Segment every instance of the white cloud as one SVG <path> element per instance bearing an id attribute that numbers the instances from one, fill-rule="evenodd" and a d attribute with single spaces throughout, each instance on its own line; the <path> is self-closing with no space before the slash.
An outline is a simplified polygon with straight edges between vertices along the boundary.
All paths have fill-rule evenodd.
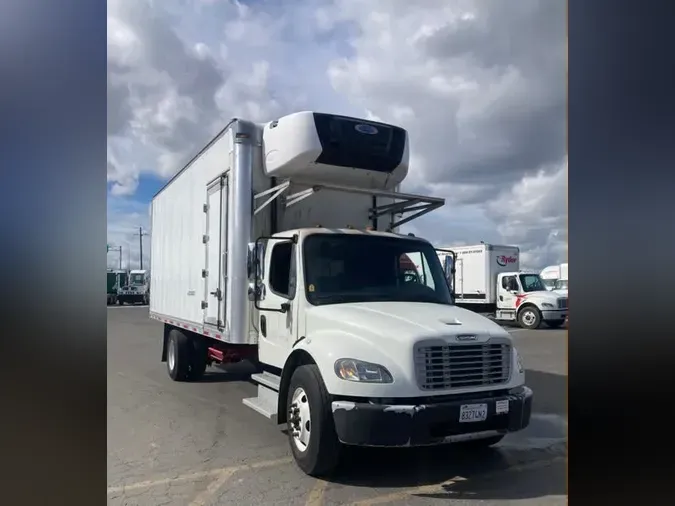
<path id="1" fill-rule="evenodd" d="M 128 199 L 116 197 L 108 198 L 108 228 L 107 232 L 108 244 L 116 248 L 122 247 L 122 268 L 140 269 L 140 255 L 139 228 L 146 234 L 150 231 L 149 224 L 149 208 L 148 204 L 132 201 Z M 148 235 L 143 237 L 143 268 L 150 268 L 150 244 Z M 107 268 L 119 268 L 120 258 L 118 251 L 110 251 L 107 255 Z"/>
<path id="2" fill-rule="evenodd" d="M 446 198 L 446 207 L 414 223 L 415 231 L 434 241 L 459 243 L 485 240 L 519 244 L 526 262 L 537 266 L 566 257 L 565 62 L 565 2 L 549 0 L 468 0 L 415 2 L 384 0 L 376 3 L 359 0 L 260 1 L 243 3 L 225 0 L 111 0 L 108 4 L 108 177 L 111 195 L 132 196 L 143 173 L 168 177 L 233 115 L 263 121 L 294 110 L 310 109 L 371 117 L 399 124 L 410 131 L 412 150 L 408 190 L 429 192 Z M 109 220 L 113 229 L 130 217 L 112 213 Z"/>

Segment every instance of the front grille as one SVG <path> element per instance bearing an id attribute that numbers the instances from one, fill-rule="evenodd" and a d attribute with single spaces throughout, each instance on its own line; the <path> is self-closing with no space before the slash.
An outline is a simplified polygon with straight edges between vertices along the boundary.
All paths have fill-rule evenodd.
<path id="1" fill-rule="evenodd" d="M 558 301 L 558 308 L 561 309 L 567 309 L 568 307 L 568 299 L 566 298 L 559 298 Z"/>
<path id="2" fill-rule="evenodd" d="M 510 378 L 511 358 L 511 345 L 507 343 L 501 343 L 488 342 L 480 344 L 448 344 L 440 345 L 418 344 L 415 349 L 414 358 L 418 384 L 422 390 L 436 390 L 497 385 L 507 382 Z"/>

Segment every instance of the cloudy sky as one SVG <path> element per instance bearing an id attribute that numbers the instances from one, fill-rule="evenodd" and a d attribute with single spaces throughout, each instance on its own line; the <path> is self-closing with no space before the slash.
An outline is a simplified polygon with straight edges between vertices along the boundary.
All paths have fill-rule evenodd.
<path id="1" fill-rule="evenodd" d="M 123 261 L 137 267 L 139 253 L 138 226 L 148 230 L 149 199 L 174 172 L 234 116 L 263 122 L 297 110 L 314 110 L 376 119 L 400 125 L 409 131 L 411 142 L 411 168 L 403 190 L 445 197 L 447 205 L 414 222 L 409 229 L 441 246 L 484 241 L 519 245 L 524 266 L 539 267 L 564 260 L 567 253 L 566 58 L 566 9 L 564 0 L 425 0 L 421 2 L 397 0 L 108 0 L 108 143 L 107 166 L 108 196 L 108 242 L 123 246 Z M 117 265 L 117 254 L 108 253 L 109 266 Z M 150 244 L 145 238 L 144 261 Z"/>

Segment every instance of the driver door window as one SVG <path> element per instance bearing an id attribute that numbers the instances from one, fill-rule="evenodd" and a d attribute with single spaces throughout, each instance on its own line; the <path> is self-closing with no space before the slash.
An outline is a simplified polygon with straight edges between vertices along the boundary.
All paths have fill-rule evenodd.
<path id="1" fill-rule="evenodd" d="M 518 291 L 518 284 L 516 278 L 513 276 L 505 276 L 502 280 L 502 286 L 505 290 L 510 291 Z"/>
<path id="2" fill-rule="evenodd" d="M 270 258 L 269 275 L 269 287 L 271 292 L 281 297 L 291 300 L 295 298 L 296 286 L 296 268 L 294 258 L 294 244 L 290 242 L 282 242 L 274 245 Z"/>

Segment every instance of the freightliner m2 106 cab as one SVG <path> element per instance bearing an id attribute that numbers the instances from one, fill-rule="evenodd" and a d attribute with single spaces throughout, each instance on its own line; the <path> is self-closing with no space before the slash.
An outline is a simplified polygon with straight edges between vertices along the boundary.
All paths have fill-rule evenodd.
<path id="1" fill-rule="evenodd" d="M 522 328 L 535 329 L 544 321 L 550 328 L 557 328 L 563 325 L 568 315 L 568 297 L 548 290 L 537 272 L 519 270 L 519 248 L 515 246 L 497 245 L 482 243 L 477 245 L 457 247 L 437 250 L 446 274 L 455 294 L 457 305 L 488 315 L 498 321 L 517 322 Z"/>
<path id="2" fill-rule="evenodd" d="M 508 333 L 487 318 L 456 306 L 434 247 L 424 239 L 396 233 L 400 225 L 444 204 L 443 199 L 402 193 L 397 190 L 408 171 L 408 132 L 392 125 L 322 113 L 300 112 L 261 125 L 235 118 L 152 199 L 152 256 L 150 316 L 165 323 L 162 354 L 171 378 L 180 382 L 200 379 L 208 365 L 252 359 L 261 369 L 253 378 L 258 384 L 258 396 L 242 400 L 246 405 L 287 428 L 291 449 L 298 466 L 309 475 L 328 475 L 338 463 L 344 445 L 401 447 L 456 442 L 480 445 L 496 444 L 509 431 L 517 431 L 529 424 L 533 392 L 525 386 L 523 365 Z M 413 263 L 421 265 L 417 273 L 410 270 Z"/>

